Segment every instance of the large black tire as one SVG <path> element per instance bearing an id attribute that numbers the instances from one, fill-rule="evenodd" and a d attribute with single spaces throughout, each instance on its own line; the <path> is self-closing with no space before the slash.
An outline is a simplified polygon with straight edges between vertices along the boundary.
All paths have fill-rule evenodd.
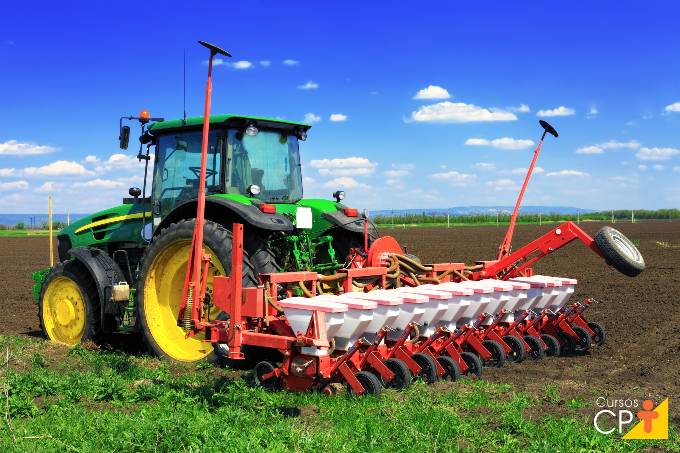
<path id="1" fill-rule="evenodd" d="M 365 389 L 365 393 L 362 395 L 371 395 L 376 396 L 380 395 L 382 389 L 382 385 L 379 378 L 376 375 L 369 371 L 360 371 L 355 374 L 355 376 L 357 379 Z M 356 396 L 350 385 L 348 383 L 347 388 L 348 394 L 352 396 Z"/>
<path id="2" fill-rule="evenodd" d="M 598 346 L 602 346 L 606 341 L 607 336 L 605 328 L 600 324 L 596 322 L 589 322 L 588 325 L 595 333 L 592 338 L 592 343 Z"/>
<path id="3" fill-rule="evenodd" d="M 263 379 L 262 375 L 263 376 L 274 371 L 275 367 L 274 365 L 267 361 L 261 361 L 254 367 L 253 372 L 253 378 L 256 385 L 259 386 L 268 391 L 277 391 L 281 389 L 281 383 L 280 379 L 275 377 L 271 377 L 267 379 Z"/>
<path id="4" fill-rule="evenodd" d="M 486 349 L 488 349 L 492 356 L 484 365 L 490 367 L 502 368 L 505 364 L 506 356 L 505 351 L 501 344 L 494 340 L 484 340 L 482 343 Z"/>
<path id="5" fill-rule="evenodd" d="M 587 352 L 592 346 L 592 339 L 588 332 L 581 326 L 573 326 L 572 328 L 579 337 L 579 341 L 576 341 L 576 346 L 575 348 L 576 352 L 583 353 Z"/>
<path id="6" fill-rule="evenodd" d="M 415 353 L 410 357 L 421 367 L 421 371 L 419 377 L 423 379 L 427 384 L 432 384 L 436 382 L 438 378 L 437 371 L 437 365 L 434 358 L 428 354 L 422 353 Z"/>
<path id="7" fill-rule="evenodd" d="M 560 343 L 560 356 L 569 356 L 575 354 L 577 345 L 576 340 L 565 332 L 561 331 L 557 333 L 557 337 Z"/>
<path id="8" fill-rule="evenodd" d="M 437 356 L 437 360 L 444 369 L 445 373 L 442 377 L 443 381 L 444 380 L 455 382 L 459 379 L 461 374 L 459 365 L 454 359 L 446 355 Z"/>
<path id="9" fill-rule="evenodd" d="M 412 384 L 413 377 L 406 363 L 399 359 L 395 358 L 389 358 L 384 363 L 395 375 L 394 379 L 383 386 L 400 390 L 408 388 Z"/>
<path id="10" fill-rule="evenodd" d="M 512 363 L 520 363 L 526 359 L 527 355 L 526 347 L 522 341 L 518 338 L 512 335 L 507 335 L 502 338 L 509 347 L 510 345 L 511 351 L 506 356 L 508 361 Z"/>
<path id="11" fill-rule="evenodd" d="M 256 276 L 260 274 L 278 273 L 281 272 L 281 267 L 277 262 L 274 253 L 268 246 L 265 238 L 255 233 L 246 238 L 244 247 L 250 257 L 250 261 L 254 267 L 254 271 Z"/>
<path id="12" fill-rule="evenodd" d="M 594 240 L 606 262 L 625 275 L 633 277 L 642 272 L 645 268 L 645 263 L 641 254 L 637 248 L 627 237 L 617 230 L 608 226 L 604 226 L 595 235 Z"/>
<path id="13" fill-rule="evenodd" d="M 191 243 L 193 235 L 195 220 L 182 220 L 163 229 L 160 233 L 146 249 L 142 258 L 136 293 L 137 297 L 137 312 L 142 334 L 150 352 L 157 356 L 178 361 L 191 362 L 203 359 L 193 359 L 178 355 L 174 357 L 161 347 L 152 334 L 145 310 L 145 287 L 149 274 L 150 268 L 158 256 L 166 250 L 181 244 Z M 226 275 L 231 275 L 232 233 L 219 224 L 206 219 L 204 227 L 204 245 L 213 253 Z M 242 283 L 244 287 L 256 286 L 257 282 L 252 264 L 246 251 L 244 250 Z M 204 358 L 211 362 L 217 362 L 220 358 L 214 350 L 207 353 Z M 219 318 L 226 318 L 228 314 L 219 313 Z M 181 269 L 176 273 L 181 276 Z M 178 325 L 176 329 L 182 329 Z M 181 291 L 178 297 L 181 298 Z"/>
<path id="14" fill-rule="evenodd" d="M 561 355 L 561 349 L 560 344 L 557 338 L 549 334 L 541 334 L 541 338 L 546 345 L 545 352 L 546 356 L 557 356 Z"/>
<path id="15" fill-rule="evenodd" d="M 535 360 L 543 359 L 545 355 L 545 350 L 543 346 L 539 340 L 535 337 L 530 335 L 524 335 L 524 341 L 530 346 L 530 351 L 528 352 L 528 356 Z"/>
<path id="16" fill-rule="evenodd" d="M 94 281 L 86 268 L 81 262 L 75 260 L 61 262 L 55 265 L 43 281 L 38 304 L 38 313 L 42 334 L 47 339 L 72 346 L 86 340 L 97 341 L 101 340 L 101 312 L 98 292 Z M 77 287 L 84 305 L 85 317 L 84 330 L 79 339 L 73 338 L 60 338 L 55 330 L 45 318 L 46 310 L 50 309 L 45 300 L 46 293 L 60 281 L 72 281 Z M 52 313 L 49 317 L 54 320 L 57 314 Z M 76 320 L 68 320 L 72 322 Z"/>
<path id="17" fill-rule="evenodd" d="M 465 362 L 468 368 L 466 375 L 473 375 L 477 377 L 481 377 L 482 372 L 483 364 L 480 358 L 476 354 L 469 352 L 465 351 L 461 353 L 461 357 Z"/>

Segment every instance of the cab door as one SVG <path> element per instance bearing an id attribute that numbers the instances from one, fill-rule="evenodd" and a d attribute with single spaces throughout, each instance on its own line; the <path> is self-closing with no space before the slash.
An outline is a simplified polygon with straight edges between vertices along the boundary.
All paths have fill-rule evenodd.
<path id="1" fill-rule="evenodd" d="M 154 228 L 158 226 L 163 219 L 181 204 L 197 198 L 201 163 L 201 153 L 202 131 L 197 131 L 164 134 L 158 138 L 156 150 L 152 196 Z M 219 131 L 213 131 L 209 133 L 208 156 L 206 171 L 206 194 L 221 193 L 223 177 L 222 162 L 223 134 Z"/>

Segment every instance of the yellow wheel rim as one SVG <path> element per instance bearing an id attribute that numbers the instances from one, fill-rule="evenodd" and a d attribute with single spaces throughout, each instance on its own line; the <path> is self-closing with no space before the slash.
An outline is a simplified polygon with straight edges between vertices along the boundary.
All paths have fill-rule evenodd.
<path id="1" fill-rule="evenodd" d="M 169 245 L 157 255 L 148 270 L 144 284 L 143 291 L 144 297 L 143 308 L 148 330 L 156 344 L 166 355 L 175 360 L 185 362 L 192 362 L 204 359 L 213 351 L 212 343 L 203 341 L 205 337 L 203 332 L 187 339 L 185 330 L 178 325 L 178 318 L 191 243 L 189 240 L 180 240 Z M 213 277 L 217 275 L 225 275 L 223 267 L 212 250 L 206 247 L 206 252 L 211 256 L 211 264 L 209 268 L 206 294 L 212 294 Z M 220 312 L 213 306 L 210 313 L 210 319 L 214 319 Z"/>
<path id="2" fill-rule="evenodd" d="M 42 312 L 45 330 L 50 340 L 72 346 L 78 344 L 81 340 L 85 331 L 86 323 L 86 315 L 85 300 L 78 284 L 70 278 L 65 276 L 59 276 L 51 280 L 44 294 Z"/>

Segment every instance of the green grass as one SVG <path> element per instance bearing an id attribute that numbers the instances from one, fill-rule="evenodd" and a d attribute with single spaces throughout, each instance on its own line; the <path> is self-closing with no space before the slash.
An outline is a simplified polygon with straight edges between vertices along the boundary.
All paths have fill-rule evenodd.
<path id="1" fill-rule="evenodd" d="M 571 402 L 555 411 L 559 398 L 556 386 L 547 387 L 544 395 L 530 395 L 514 390 L 510 385 L 489 383 L 483 380 L 464 380 L 454 384 L 439 383 L 431 387 L 418 382 L 405 392 L 386 391 L 381 397 L 351 398 L 345 395 L 330 397 L 318 394 L 267 393 L 260 389 L 250 387 L 238 372 L 202 366 L 178 365 L 143 357 L 133 357 L 115 352 L 91 351 L 78 347 L 69 351 L 40 341 L 14 337 L 0 337 L 0 365 L 5 363 L 5 351 L 10 350 L 10 364 L 0 370 L 1 384 L 8 389 L 10 421 L 0 428 L 0 451 L 262 451 L 444 451 L 461 450 L 476 451 L 628 451 L 656 446 L 680 452 L 677 433 L 667 442 L 627 442 L 597 433 L 580 410 L 582 402 Z M 0 395 L 0 407 L 4 413 L 7 401 L 2 391 Z"/>
<path id="2" fill-rule="evenodd" d="M 4 230 L 0 230 L 0 237 L 17 237 L 48 236 L 49 234 L 48 230 L 23 230 L 8 229 Z M 56 235 L 56 229 L 55 232 Z"/>

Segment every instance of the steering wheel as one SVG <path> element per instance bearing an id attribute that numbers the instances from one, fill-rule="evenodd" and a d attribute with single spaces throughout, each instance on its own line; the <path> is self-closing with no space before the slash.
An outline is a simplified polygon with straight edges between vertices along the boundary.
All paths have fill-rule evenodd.
<path id="1" fill-rule="evenodd" d="M 194 174 L 199 180 L 200 178 L 201 167 L 196 167 L 192 166 L 188 168 L 194 173 Z M 206 168 L 206 178 L 214 176 L 217 174 L 217 171 L 212 169 Z"/>

